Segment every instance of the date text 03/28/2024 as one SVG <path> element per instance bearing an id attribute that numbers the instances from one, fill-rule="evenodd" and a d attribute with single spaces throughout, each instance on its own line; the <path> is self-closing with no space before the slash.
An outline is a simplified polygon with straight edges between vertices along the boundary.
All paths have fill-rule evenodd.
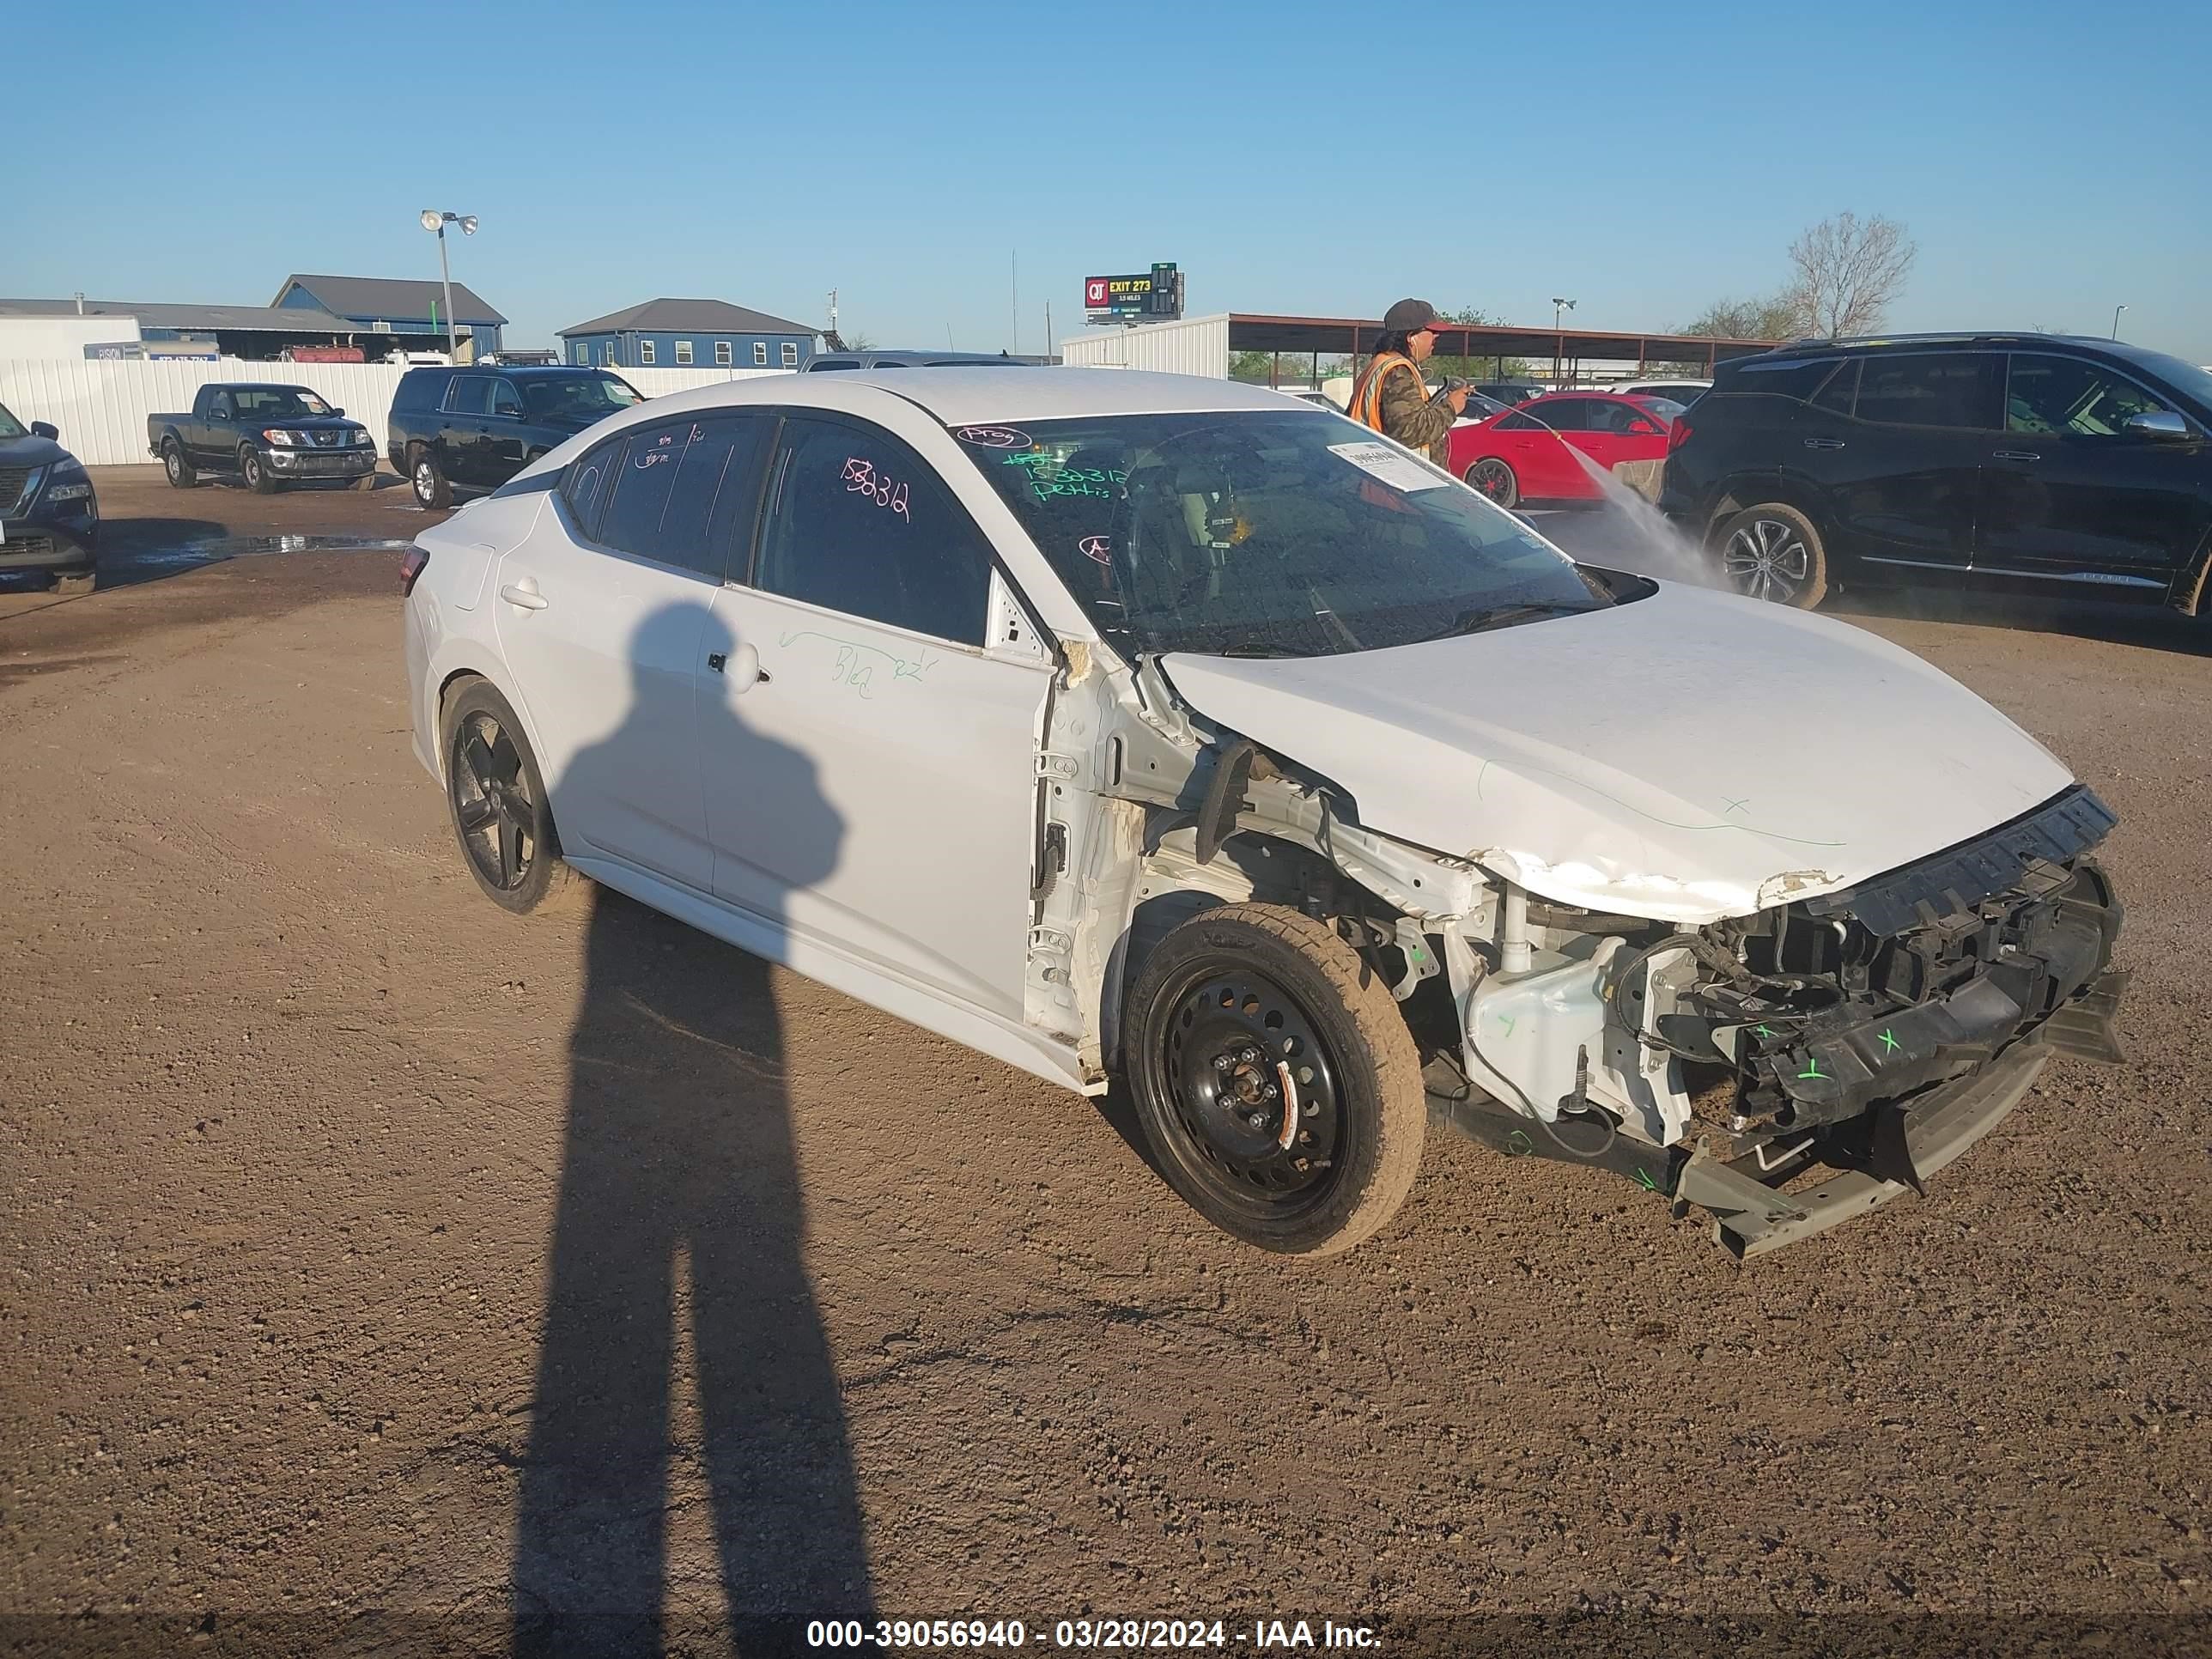
<path id="1" fill-rule="evenodd" d="M 1137 1651 L 1245 1648 L 1255 1651 L 1320 1649 L 1376 1650 L 1382 1644 L 1371 1626 L 1304 1620 L 1257 1619 L 1248 1626 L 1232 1626 L 1224 1620 L 1087 1619 L 1054 1620 L 1048 1642 L 1042 1622 L 1034 1630 L 1019 1620 L 811 1620 L 805 1632 L 809 1647 L 827 1650 L 1013 1651 L 1031 1645 L 1064 1650 Z"/>

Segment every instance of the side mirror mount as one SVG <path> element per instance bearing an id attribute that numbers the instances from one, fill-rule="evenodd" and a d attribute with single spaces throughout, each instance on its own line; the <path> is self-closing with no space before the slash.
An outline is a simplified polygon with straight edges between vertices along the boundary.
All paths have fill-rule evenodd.
<path id="1" fill-rule="evenodd" d="M 51 441 L 58 440 L 58 428 L 52 423 L 41 421 L 33 421 L 28 428 L 32 435 Z"/>
<path id="2" fill-rule="evenodd" d="M 2186 441 L 2192 435 L 2186 419 L 2179 413 L 2166 410 L 2138 412 L 2128 417 L 2123 426 L 2123 432 L 2133 437 L 2168 441 Z"/>
<path id="3" fill-rule="evenodd" d="M 344 417 L 346 411 L 343 407 L 333 407 L 331 412 L 332 417 Z"/>

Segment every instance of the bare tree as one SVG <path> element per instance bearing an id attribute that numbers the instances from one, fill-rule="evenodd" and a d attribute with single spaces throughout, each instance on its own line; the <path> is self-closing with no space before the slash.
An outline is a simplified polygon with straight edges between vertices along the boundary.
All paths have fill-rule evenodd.
<path id="1" fill-rule="evenodd" d="M 1789 256 L 1796 273 L 1786 291 L 1789 298 L 1812 332 L 1831 337 L 1863 334 L 1879 329 L 1887 309 L 1904 288 L 1917 249 L 1901 225 L 1880 215 L 1863 222 L 1848 210 L 1806 230 L 1791 246 Z"/>
<path id="2" fill-rule="evenodd" d="M 1770 296 L 1717 301 L 1674 331 L 1686 336 L 1742 339 L 1790 340 L 1805 333 L 1808 325 L 1799 312 L 1793 292 L 1787 290 Z"/>

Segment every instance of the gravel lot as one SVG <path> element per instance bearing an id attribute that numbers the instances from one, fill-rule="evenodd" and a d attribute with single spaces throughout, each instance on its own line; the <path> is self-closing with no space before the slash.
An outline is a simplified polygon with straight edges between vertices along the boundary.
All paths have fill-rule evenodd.
<path id="1" fill-rule="evenodd" d="M 9 1000 L 1 1031 L 0 1641 L 27 1651 L 729 1651 L 731 1626 L 770 1650 L 810 1616 L 1022 1618 L 1038 1646 L 1058 1619 L 1112 1613 L 1228 1619 L 1227 1646 L 1257 1618 L 1382 1621 L 1393 1650 L 1726 1650 L 2010 1651 L 2113 1629 L 2112 1652 L 2203 1650 L 2212 1604 L 2207 1382 L 2212 1034 L 2203 985 L 2212 795 L 2212 628 L 2172 617 L 1966 605 L 1841 611 L 1956 674 L 2052 746 L 2123 815 L 2107 859 L 2129 905 L 2125 1067 L 2054 1062 L 2032 1099 L 1919 1200 L 1744 1267 L 1625 1183 L 1435 1138 L 1412 1203 L 1377 1240 L 1346 1258 L 1300 1266 L 1247 1252 L 1197 1222 L 1132 1152 L 1124 1121 L 606 895 L 570 916 L 514 921 L 475 893 L 404 729 L 393 551 L 297 551 L 191 565 L 287 533 L 402 540 L 423 521 L 403 495 L 173 493 L 137 467 L 98 477 L 121 586 L 82 599 L 0 592 L 0 933 Z M 1715 730 L 1790 752 L 1788 687 L 1712 685 Z M 1593 518 L 1546 522 L 1566 543 L 1606 533 Z"/>

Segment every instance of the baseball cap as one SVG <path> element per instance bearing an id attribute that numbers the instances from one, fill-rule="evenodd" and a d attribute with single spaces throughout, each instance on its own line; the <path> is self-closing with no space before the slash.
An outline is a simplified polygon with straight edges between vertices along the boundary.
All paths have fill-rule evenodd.
<path id="1" fill-rule="evenodd" d="M 1384 314 L 1383 325 L 1386 331 L 1411 333 L 1434 327 L 1441 319 L 1435 308 L 1426 301 L 1407 298 L 1394 303 Z"/>

